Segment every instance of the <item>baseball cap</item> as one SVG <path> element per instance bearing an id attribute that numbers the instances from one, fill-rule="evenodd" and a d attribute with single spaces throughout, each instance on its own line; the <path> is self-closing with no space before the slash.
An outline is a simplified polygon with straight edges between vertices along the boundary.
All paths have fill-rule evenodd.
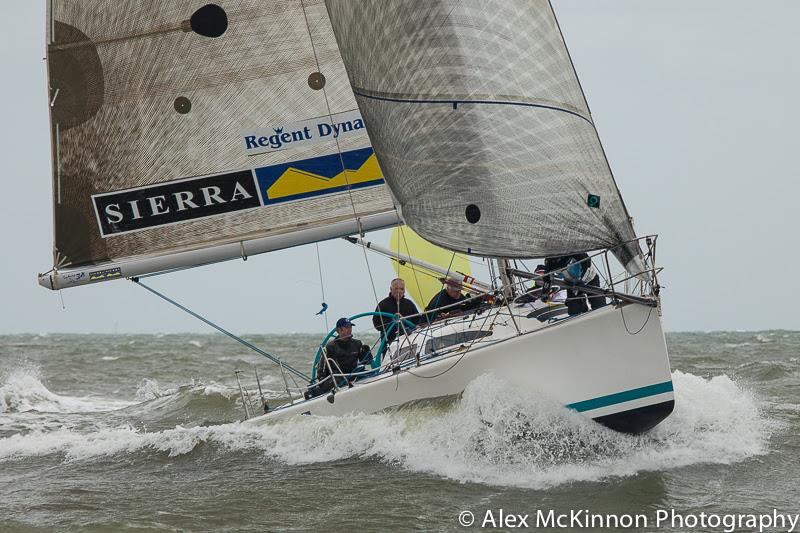
<path id="1" fill-rule="evenodd" d="M 336 321 L 336 328 L 347 327 L 352 327 L 354 324 L 348 319 L 344 317 L 341 318 Z"/>

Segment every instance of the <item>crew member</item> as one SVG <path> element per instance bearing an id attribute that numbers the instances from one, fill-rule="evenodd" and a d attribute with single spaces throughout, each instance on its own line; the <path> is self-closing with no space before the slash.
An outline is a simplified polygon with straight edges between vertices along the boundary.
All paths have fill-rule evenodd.
<path id="1" fill-rule="evenodd" d="M 547 271 L 543 264 L 538 264 L 533 274 L 541 277 L 535 280 L 533 286 L 523 294 L 515 299 L 516 304 L 529 308 L 535 311 L 565 304 L 566 296 L 566 291 L 562 289 L 554 291 L 548 287 L 548 291 L 543 291 L 545 283 L 542 279 L 545 275 Z"/>
<path id="2" fill-rule="evenodd" d="M 353 337 L 352 332 L 353 323 L 346 318 L 340 318 L 336 324 L 337 337 L 326 344 L 325 350 L 317 365 L 317 380 L 319 384 L 315 391 L 314 396 L 328 391 L 334 387 L 332 379 L 324 379 L 330 375 L 329 366 L 334 374 L 342 374 L 346 376 L 352 372 L 360 364 L 365 364 L 371 361 L 372 357 L 369 347 Z M 337 375 L 336 380 L 343 379 Z"/>
<path id="3" fill-rule="evenodd" d="M 389 295 L 378 303 L 375 311 L 386 313 L 401 317 L 412 316 L 408 320 L 416 325 L 421 322 L 422 317 L 418 316 L 418 311 L 415 305 L 412 301 L 405 297 L 405 281 L 399 277 L 391 281 Z M 373 315 L 373 322 L 374 328 L 383 335 L 388 330 L 390 330 L 386 340 L 386 345 L 392 342 L 398 335 L 398 331 L 402 326 L 398 324 L 392 327 L 393 319 L 379 315 Z"/>
<path id="4" fill-rule="evenodd" d="M 547 298 L 551 281 L 549 273 L 559 269 L 565 280 L 576 286 L 567 289 L 566 305 L 570 316 L 576 315 L 588 311 L 587 296 L 592 309 L 599 309 L 607 304 L 606 297 L 581 290 L 580 286 L 587 286 L 596 288 L 600 287 L 599 275 L 595 272 L 588 254 L 584 253 L 578 253 L 569 255 L 557 257 L 546 258 L 544 267 L 548 274 L 543 277 L 544 287 L 542 298 Z"/>
<path id="5" fill-rule="evenodd" d="M 462 288 L 462 284 L 460 280 L 448 278 L 445 282 L 444 288 L 431 299 L 425 310 L 430 311 L 451 305 L 454 307 L 448 307 L 440 312 L 428 313 L 428 318 L 431 322 L 436 319 L 446 318 L 450 316 L 463 313 L 480 307 L 482 303 L 482 299 L 470 299 L 461 292 Z M 454 305 L 460 302 L 463 302 L 459 305 Z"/>

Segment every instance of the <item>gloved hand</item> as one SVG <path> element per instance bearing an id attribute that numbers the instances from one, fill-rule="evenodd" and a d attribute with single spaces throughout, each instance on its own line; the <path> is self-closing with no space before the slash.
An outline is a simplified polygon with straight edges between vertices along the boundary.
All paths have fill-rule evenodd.
<path id="1" fill-rule="evenodd" d="M 370 351 L 369 346 L 363 345 L 361 349 L 361 353 L 359 357 L 359 362 L 362 364 L 367 364 L 372 362 L 373 356 Z"/>
<path id="2" fill-rule="evenodd" d="M 550 282 L 548 281 L 544 281 L 542 285 L 541 291 L 541 295 L 540 300 L 543 302 L 548 302 L 550 298 L 551 288 Z"/>

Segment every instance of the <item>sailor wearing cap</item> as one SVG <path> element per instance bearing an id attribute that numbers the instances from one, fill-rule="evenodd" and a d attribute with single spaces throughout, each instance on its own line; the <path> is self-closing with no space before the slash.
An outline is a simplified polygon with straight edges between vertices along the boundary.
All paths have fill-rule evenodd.
<path id="1" fill-rule="evenodd" d="M 440 312 L 429 313 L 428 316 L 431 321 L 442 318 L 476 309 L 482 305 L 482 300 L 478 299 L 470 299 L 461 292 L 463 287 L 461 281 L 453 278 L 447 278 L 444 282 L 444 288 L 431 299 L 425 310 L 429 311 L 448 306 L 452 306 Z"/>
<path id="2" fill-rule="evenodd" d="M 317 379 L 319 383 L 319 392 L 325 392 L 333 388 L 333 379 L 324 379 L 330 375 L 329 368 L 335 374 L 349 375 L 359 364 L 363 364 L 372 360 L 370 349 L 359 340 L 353 338 L 352 333 L 353 323 L 346 318 L 340 318 L 336 324 L 337 337 L 326 344 L 324 355 L 319 359 L 317 370 Z M 337 376 L 337 380 L 343 379 Z"/>

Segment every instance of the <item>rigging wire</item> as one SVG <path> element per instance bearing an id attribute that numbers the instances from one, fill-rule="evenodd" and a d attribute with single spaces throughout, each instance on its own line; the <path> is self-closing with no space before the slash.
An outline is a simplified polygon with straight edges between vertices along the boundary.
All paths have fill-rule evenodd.
<path id="1" fill-rule="evenodd" d="M 496 281 L 496 273 L 494 268 L 494 264 L 492 260 L 487 258 L 484 258 L 488 269 L 491 285 L 493 291 L 497 291 L 498 289 Z"/>
<path id="2" fill-rule="evenodd" d="M 456 257 L 456 252 L 453 252 L 452 256 L 445 275 L 443 285 L 442 283 L 442 288 L 438 294 L 437 293 L 437 298 L 436 302 L 433 307 L 435 308 L 439 307 L 439 302 L 441 295 L 442 291 L 445 290 L 445 285 L 447 284 L 455 257 Z M 432 323 L 431 315 L 426 314 L 426 319 L 429 325 Z"/>
<path id="3" fill-rule="evenodd" d="M 376 307 L 380 301 L 378 297 L 373 276 L 370 266 L 369 260 L 366 252 L 366 248 L 362 243 L 361 247 L 371 284 L 373 294 L 376 302 Z"/>
<path id="4" fill-rule="evenodd" d="M 299 377 L 307 381 L 311 381 L 309 377 L 285 363 L 280 359 L 257 347 L 247 341 L 223 328 L 191 310 L 153 288 L 146 285 L 140 281 L 138 277 L 128 278 L 138 285 L 189 314 L 250 349 L 272 361 L 282 366 Z"/>
<path id="5" fill-rule="evenodd" d="M 328 319 L 327 316 L 326 299 L 323 278 L 320 255 L 319 243 L 315 243 L 316 249 L 319 276 L 323 309 L 322 314 L 324 319 L 325 325 L 325 332 L 329 331 Z"/>
<path id="6" fill-rule="evenodd" d="M 403 226 L 398 227 L 399 234 L 403 239 L 406 249 L 406 254 L 411 258 L 411 251 L 407 241 Z M 422 297 L 422 291 L 417 274 L 417 269 L 411 264 L 411 269 L 419 295 Z M 426 302 L 418 302 L 420 306 L 424 306 Z M 398 255 L 399 257 L 400 247 L 398 241 Z M 430 320 L 427 320 L 429 324 L 430 324 Z M 399 267 L 398 269 L 398 276 L 399 274 Z M 398 261 L 399 264 L 399 258 Z"/>
<path id="7" fill-rule="evenodd" d="M 450 273 L 455 257 L 456 253 L 453 251 L 450 262 L 448 266 L 447 271 L 443 279 L 442 288 L 436 297 L 436 301 L 432 309 L 439 308 L 439 302 L 441 295 L 441 290 L 444 290 L 446 284 L 449 278 Z M 428 319 L 428 320 L 430 324 L 430 319 Z"/>
<path id="8" fill-rule="evenodd" d="M 359 234 L 363 235 L 360 221 L 349 181 L 348 172 L 343 159 L 342 152 L 338 137 L 334 137 L 341 166 L 346 185 L 347 194 L 350 201 L 356 223 L 358 224 Z M 313 38 L 306 10 L 305 1 L 301 0 L 301 6 L 308 35 L 314 57 L 317 72 L 321 74 L 320 64 Z M 372 287 L 373 294 L 377 305 L 380 301 L 378 297 L 370 264 L 366 252 L 362 244 L 362 250 Z M 333 122 L 331 106 L 327 94 L 325 83 L 321 88 L 327 110 L 328 118 Z"/>

